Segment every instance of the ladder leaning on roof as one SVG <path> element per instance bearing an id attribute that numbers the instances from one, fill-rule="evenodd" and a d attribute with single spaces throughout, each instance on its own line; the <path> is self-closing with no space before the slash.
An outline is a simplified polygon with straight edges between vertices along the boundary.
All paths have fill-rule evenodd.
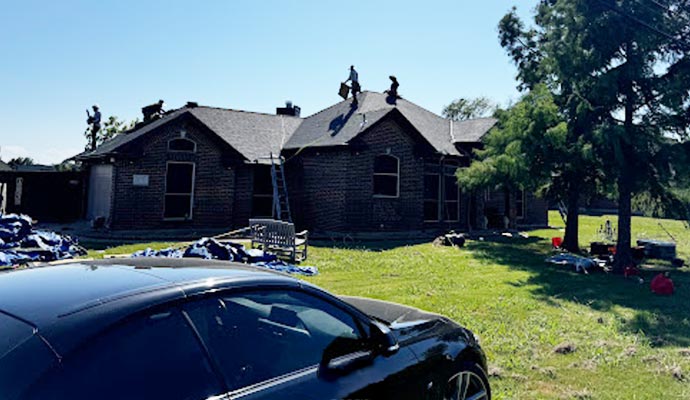
<path id="1" fill-rule="evenodd" d="M 273 219 L 292 222 L 287 187 L 284 170 L 284 158 L 279 156 L 275 157 L 271 152 L 270 156 L 271 166 L 271 174 L 273 190 Z"/>

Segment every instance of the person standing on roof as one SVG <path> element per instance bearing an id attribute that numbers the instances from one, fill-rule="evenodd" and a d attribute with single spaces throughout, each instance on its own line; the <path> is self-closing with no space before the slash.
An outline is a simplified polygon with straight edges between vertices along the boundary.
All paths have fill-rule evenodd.
<path id="1" fill-rule="evenodd" d="M 357 70 L 356 72 L 354 65 L 351 65 L 349 78 L 344 82 L 346 82 L 350 81 L 352 85 L 351 89 L 353 97 L 353 104 L 357 104 L 357 99 L 356 95 L 361 92 L 361 87 L 359 82 Z"/>
<path id="2" fill-rule="evenodd" d="M 391 81 L 391 84 L 390 89 L 385 93 L 388 93 L 390 97 L 397 98 L 395 99 L 400 98 L 398 91 L 399 84 L 396 77 L 392 75 L 388 77 Z"/>
<path id="3" fill-rule="evenodd" d="M 91 124 L 91 146 L 93 151 L 97 146 L 97 135 L 101 128 L 101 113 L 97 104 L 92 106 L 94 114 L 92 116 L 87 109 L 86 111 L 87 115 L 87 124 Z"/>

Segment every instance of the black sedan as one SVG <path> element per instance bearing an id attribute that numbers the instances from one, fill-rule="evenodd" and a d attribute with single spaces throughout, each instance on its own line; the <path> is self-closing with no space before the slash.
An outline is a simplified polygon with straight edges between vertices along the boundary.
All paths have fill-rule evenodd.
<path id="1" fill-rule="evenodd" d="M 88 261 L 0 273 L 0 397 L 5 400 L 32 399 L 279 399 L 320 400 L 343 399 L 491 399 L 486 372 L 486 359 L 474 335 L 447 318 L 396 304 L 367 299 L 331 295 L 310 284 L 285 275 L 232 263 L 195 260 L 147 259 Z"/>

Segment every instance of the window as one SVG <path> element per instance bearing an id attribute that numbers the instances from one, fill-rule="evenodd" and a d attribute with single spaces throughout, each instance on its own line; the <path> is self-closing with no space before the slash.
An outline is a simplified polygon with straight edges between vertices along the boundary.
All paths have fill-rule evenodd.
<path id="1" fill-rule="evenodd" d="M 253 185 L 252 206 L 251 217 L 267 217 L 269 218 L 273 216 L 273 188 L 271 172 L 271 166 L 258 165 L 254 167 Z"/>
<path id="2" fill-rule="evenodd" d="M 424 171 L 424 221 L 431 222 L 437 222 L 439 219 L 439 201 L 441 185 L 440 165 L 431 163 L 425 164 Z"/>
<path id="3" fill-rule="evenodd" d="M 164 218 L 170 220 L 188 220 L 192 219 L 192 210 L 194 186 L 195 164 L 186 162 L 168 162 L 166 174 L 166 187 L 164 213 Z"/>
<path id="4" fill-rule="evenodd" d="M 399 161 L 397 157 L 386 155 L 380 155 L 375 158 L 374 162 L 373 193 L 375 197 L 399 197 Z"/>
<path id="5" fill-rule="evenodd" d="M 458 167 L 458 165 L 454 163 L 448 163 L 443 166 L 444 174 L 444 208 L 443 217 L 445 221 L 454 222 L 459 220 L 459 206 L 460 192 L 455 173 Z"/>
<path id="6" fill-rule="evenodd" d="M 196 143 L 191 140 L 183 138 L 177 138 L 169 141 L 168 144 L 168 150 L 175 152 L 196 152 Z"/>
<path id="7" fill-rule="evenodd" d="M 163 399 L 170 398 L 190 400 L 204 399 L 219 394 L 222 390 L 198 342 L 179 310 L 172 309 L 162 312 L 150 313 L 117 326 L 104 334 L 89 341 L 83 347 L 65 355 L 60 366 L 47 373 L 25 398 L 32 400 L 60 398 L 73 400 L 100 399 Z"/>
<path id="8" fill-rule="evenodd" d="M 230 390 L 234 390 L 319 364 L 325 351 L 335 356 L 345 355 L 363 349 L 364 341 L 357 323 L 348 313 L 325 301 L 305 293 L 293 290 L 266 290 L 242 292 L 199 301 L 188 304 L 185 308 L 219 367 Z"/>
<path id="9" fill-rule="evenodd" d="M 524 190 L 520 190 L 517 194 L 515 202 L 516 212 L 516 217 L 519 219 L 523 219 L 525 216 L 525 192 Z"/>

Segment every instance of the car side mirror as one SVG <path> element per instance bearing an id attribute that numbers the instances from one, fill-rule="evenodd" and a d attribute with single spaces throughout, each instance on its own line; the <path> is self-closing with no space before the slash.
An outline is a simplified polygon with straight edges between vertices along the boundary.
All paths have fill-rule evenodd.
<path id="1" fill-rule="evenodd" d="M 373 350 L 379 354 L 386 356 L 396 353 L 400 347 L 396 338 L 391 331 L 389 327 L 378 321 L 372 321 L 370 324 L 370 334 Z"/>

